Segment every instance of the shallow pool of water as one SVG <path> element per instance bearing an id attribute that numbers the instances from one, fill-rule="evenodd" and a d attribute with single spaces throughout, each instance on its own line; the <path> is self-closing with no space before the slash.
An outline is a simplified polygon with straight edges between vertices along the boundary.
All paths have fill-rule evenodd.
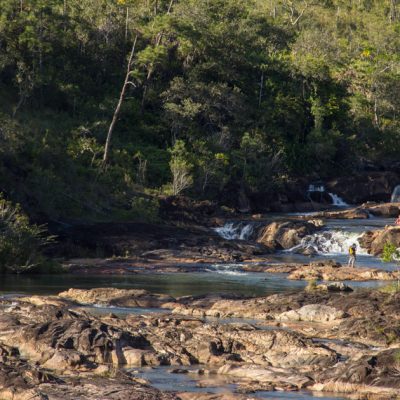
<path id="1" fill-rule="evenodd" d="M 288 281 L 283 274 L 247 273 L 234 273 L 236 274 L 213 272 L 196 272 L 192 273 L 163 273 L 120 275 L 76 275 L 72 274 L 50 275 L 2 275 L 0 281 L 0 294 L 9 293 L 40 294 L 56 294 L 70 288 L 79 288 L 88 289 L 98 287 L 111 287 L 127 289 L 132 288 L 144 289 L 156 293 L 168 294 L 173 296 L 198 295 L 213 293 L 220 293 L 250 296 L 259 296 L 268 294 L 293 290 L 300 290 L 306 286 L 306 282 L 296 281 Z"/>
<path id="2" fill-rule="evenodd" d="M 285 274 L 276 274 L 240 272 L 240 265 L 231 265 L 234 275 L 228 270 L 224 273 L 219 272 L 161 273 L 122 275 L 78 275 L 70 274 L 48 275 L 6 275 L 0 276 L 0 295 L 11 294 L 38 294 L 43 295 L 56 294 L 70 288 L 77 288 L 88 289 L 100 287 L 110 287 L 126 289 L 144 289 L 155 293 L 168 294 L 175 297 L 190 295 L 201 295 L 215 293 L 245 296 L 260 296 L 277 293 L 302 290 L 308 282 L 287 280 Z M 380 287 L 388 282 L 372 281 L 370 282 L 344 282 L 353 287 Z"/>
<path id="3" fill-rule="evenodd" d="M 229 392 L 233 393 L 237 388 L 238 380 L 237 378 L 214 374 L 208 375 L 200 375 L 196 373 L 190 373 L 190 370 L 196 371 L 200 367 L 191 367 L 188 373 L 173 373 L 169 372 L 172 367 L 164 367 L 150 368 L 145 368 L 133 369 L 135 376 L 148 380 L 152 386 L 164 391 L 168 391 L 201 393 L 222 393 Z M 281 392 L 262 391 L 249 394 L 249 397 L 255 398 L 266 399 L 292 400 L 296 399 L 305 400 L 315 400 L 315 398 L 321 398 L 327 400 L 344 400 L 345 397 L 333 394 L 324 394 L 304 391 L 296 392 Z"/>

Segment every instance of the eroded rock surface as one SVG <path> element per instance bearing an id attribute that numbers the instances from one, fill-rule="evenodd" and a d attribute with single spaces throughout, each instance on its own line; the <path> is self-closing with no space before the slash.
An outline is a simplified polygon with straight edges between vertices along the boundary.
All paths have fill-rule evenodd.
<path id="1" fill-rule="evenodd" d="M 303 221 L 297 221 L 294 220 L 290 221 L 279 221 L 271 223 L 259 230 L 257 242 L 262 244 L 271 249 L 289 249 L 299 244 L 302 238 L 313 233 L 318 230 L 319 226 L 311 222 Z"/>
<path id="2" fill-rule="evenodd" d="M 243 266 L 243 270 L 247 271 L 273 273 L 283 273 L 288 274 L 287 278 L 291 280 L 320 280 L 332 282 L 351 281 L 369 281 L 373 280 L 388 281 L 396 280 L 399 275 L 397 271 L 386 271 L 381 269 L 369 268 L 358 266 L 354 268 L 350 268 L 339 263 L 333 260 L 325 260 L 311 262 L 307 264 L 300 263 L 280 264 L 266 264 L 258 266 Z M 335 291 L 335 287 L 331 287 L 331 291 Z"/>
<path id="3" fill-rule="evenodd" d="M 396 226 L 389 226 L 382 230 L 365 232 L 359 240 L 361 246 L 367 249 L 368 253 L 375 256 L 380 255 L 383 251 L 384 247 L 387 243 L 391 243 L 400 248 L 400 227 Z"/>
<path id="4" fill-rule="evenodd" d="M 64 299 L 69 299 L 81 304 L 98 304 L 125 307 L 142 307 L 153 308 L 160 307 L 163 303 L 172 302 L 176 299 L 167 295 L 156 295 L 144 290 L 134 289 L 99 288 L 95 289 L 88 290 L 82 289 L 70 289 L 67 291 L 60 293 L 58 296 Z"/>
<path id="5" fill-rule="evenodd" d="M 118 367 L 169 366 L 179 371 L 200 364 L 208 370 L 204 385 L 214 377 L 223 376 L 239 384 L 238 391 L 245 393 L 257 390 L 295 390 L 304 389 L 340 391 L 367 393 L 383 391 L 390 393 L 400 389 L 400 382 L 396 377 L 400 356 L 400 294 L 368 290 L 357 290 L 349 293 L 312 290 L 244 299 L 213 296 L 196 298 L 186 297 L 165 304 L 175 305 L 174 314 L 143 315 L 129 314 L 124 317 L 113 315 L 91 315 L 89 311 L 83 312 L 71 299 L 79 296 L 56 297 L 48 296 L 6 300 L 1 300 L 0 327 L 0 398 L 16 400 L 75 399 L 147 400 L 164 399 L 243 399 L 240 394 L 215 395 L 162 393 L 148 386 L 130 373 L 119 373 Z M 87 296 L 97 302 L 101 293 L 104 301 L 126 299 L 130 294 L 140 298 L 140 293 L 127 290 L 103 292 L 94 290 L 79 294 L 80 301 Z M 252 318 L 253 322 L 227 321 L 227 317 Z M 158 301 L 161 297 L 152 295 Z M 205 319 L 209 315 L 215 319 Z"/>
<path id="6" fill-rule="evenodd" d="M 328 306 L 319 304 L 311 304 L 301 307 L 300 309 L 287 311 L 277 316 L 276 319 L 280 321 L 300 321 L 319 322 L 323 322 L 332 321 L 344 318 L 346 315 L 344 312 L 333 307 Z"/>

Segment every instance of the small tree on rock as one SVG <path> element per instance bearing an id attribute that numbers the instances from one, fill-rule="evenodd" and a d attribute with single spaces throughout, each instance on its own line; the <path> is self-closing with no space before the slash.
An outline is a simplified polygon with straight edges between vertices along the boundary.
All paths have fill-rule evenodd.
<path id="1" fill-rule="evenodd" d="M 397 246 L 392 243 L 386 243 L 383 250 L 382 259 L 385 262 L 393 262 L 397 263 L 397 285 L 394 289 L 393 291 L 398 292 L 400 291 L 400 250 Z"/>
<path id="2" fill-rule="evenodd" d="M 189 161 L 189 157 L 184 141 L 180 140 L 177 140 L 172 148 L 169 150 L 171 154 L 171 159 L 169 163 L 172 175 L 172 194 L 176 196 L 183 192 L 185 190 L 189 188 L 193 183 L 193 178 L 191 173 L 193 166 L 191 162 Z"/>

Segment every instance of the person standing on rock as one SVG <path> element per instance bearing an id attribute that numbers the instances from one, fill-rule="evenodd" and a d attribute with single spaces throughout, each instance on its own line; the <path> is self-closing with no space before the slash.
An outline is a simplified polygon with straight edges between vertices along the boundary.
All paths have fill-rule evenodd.
<path id="1" fill-rule="evenodd" d="M 356 248 L 357 250 L 356 244 L 351 244 L 353 245 L 349 247 L 349 256 L 348 267 L 354 268 L 355 267 L 356 255 Z"/>

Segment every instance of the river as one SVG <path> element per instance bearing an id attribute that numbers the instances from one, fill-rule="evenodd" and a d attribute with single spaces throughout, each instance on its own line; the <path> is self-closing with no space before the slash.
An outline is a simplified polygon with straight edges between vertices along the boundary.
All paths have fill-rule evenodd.
<path id="1" fill-rule="evenodd" d="M 247 296 L 260 296 L 275 293 L 303 289 L 307 283 L 303 281 L 292 281 L 285 279 L 285 274 L 271 274 L 242 271 L 242 264 L 222 263 L 205 265 L 201 268 L 196 267 L 193 272 L 177 273 L 138 273 L 126 275 L 65 274 L 41 275 L 3 275 L 0 281 L 0 291 L 1 295 L 36 294 L 45 295 L 58 293 L 71 288 L 86 288 L 105 287 L 145 289 L 152 292 L 168 294 L 173 296 L 200 295 L 214 293 Z M 328 220 L 323 230 L 303 240 L 302 245 L 312 246 L 316 249 L 317 255 L 312 260 L 333 258 L 343 263 L 347 261 L 347 249 L 349 244 L 356 241 L 363 231 L 381 228 L 394 222 L 388 219 L 372 218 L 367 220 Z M 195 374 L 173 374 L 166 368 L 135 369 L 136 375 L 148 379 L 155 387 L 165 390 L 176 390 L 194 392 L 206 392 L 215 393 L 235 390 L 236 386 L 233 382 L 220 378 L 204 383 L 205 378 Z M 257 392 L 254 397 L 265 399 L 288 400 L 296 399 L 309 400 L 316 396 L 326 399 L 343 399 L 343 397 L 326 394 L 315 394 L 307 392 L 288 393 L 274 392 Z M 254 222 L 247 221 L 229 222 L 218 233 L 230 239 L 250 239 Z M 309 262 L 311 257 L 298 254 L 296 248 L 276 253 L 268 257 L 268 262 Z M 358 261 L 359 267 L 375 267 L 389 270 L 396 267 L 392 264 L 385 264 L 378 258 L 367 255 L 360 247 Z M 117 314 L 162 312 L 158 309 L 114 309 L 110 307 L 97 307 L 96 313 L 106 313 L 112 311 Z M 376 287 L 387 283 L 375 281 L 373 282 L 351 282 L 352 287 Z M 297 217 L 292 215 L 280 215 L 276 218 L 289 217 Z"/>

